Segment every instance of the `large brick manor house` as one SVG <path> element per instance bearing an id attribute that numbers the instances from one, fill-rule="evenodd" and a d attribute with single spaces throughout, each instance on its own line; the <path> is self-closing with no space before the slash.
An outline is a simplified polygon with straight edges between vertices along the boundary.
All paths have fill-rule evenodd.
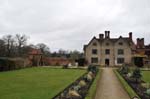
<path id="1" fill-rule="evenodd" d="M 86 45 L 84 45 L 84 50 L 85 58 L 88 64 L 91 64 L 105 66 L 111 66 L 122 65 L 123 63 L 127 63 L 129 64 L 134 63 L 135 59 L 138 57 L 142 64 L 149 63 L 150 50 L 150 46 L 148 45 L 145 46 L 144 43 L 144 38 L 140 39 L 138 37 L 137 42 L 137 44 L 134 43 L 132 39 L 132 32 L 130 32 L 128 37 L 123 37 L 121 36 L 117 38 L 110 38 L 110 31 L 105 31 L 105 35 L 103 34 L 99 34 L 99 38 L 97 38 L 94 36 L 90 42 Z"/>

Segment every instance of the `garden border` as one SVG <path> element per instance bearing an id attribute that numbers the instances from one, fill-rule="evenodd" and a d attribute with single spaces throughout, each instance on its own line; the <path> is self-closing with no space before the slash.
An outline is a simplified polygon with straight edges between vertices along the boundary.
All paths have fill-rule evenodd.
<path id="1" fill-rule="evenodd" d="M 53 99 L 59 99 L 59 97 L 63 92 L 68 91 L 69 91 L 69 88 L 74 85 L 75 85 L 76 81 L 80 80 L 82 78 L 89 73 L 88 72 L 88 71 L 82 75 L 77 79 L 74 81 L 69 85 L 65 88 L 52 98 Z M 95 75 L 94 79 L 91 79 L 93 80 L 89 83 L 90 87 L 89 85 L 88 88 L 86 89 L 88 89 L 86 94 L 84 95 L 85 96 L 80 99 L 85 99 L 87 95 L 89 90 L 92 85 L 98 74 L 99 70 L 96 72 L 96 77 Z M 61 98 L 60 97 L 60 99 L 61 99 Z"/>
<path id="2" fill-rule="evenodd" d="M 91 86 L 90 87 L 86 96 L 85 99 L 94 99 L 96 95 L 96 92 L 98 90 L 99 82 L 100 82 L 101 74 L 103 71 L 102 69 L 99 69 L 99 72 L 97 74 Z M 95 84 L 96 83 L 95 87 L 96 86 L 96 88 L 94 89 L 94 92 L 92 92 L 92 94 L 90 96 L 88 96 L 90 94 L 90 90 L 93 88 L 93 84 Z M 96 82 L 94 83 L 94 82 Z M 94 92 L 95 92 L 95 93 Z M 93 94 L 94 93 L 94 94 Z"/>
<path id="3" fill-rule="evenodd" d="M 137 97 L 140 99 L 141 99 L 134 90 L 122 76 L 116 69 L 114 71 L 117 77 L 121 83 L 123 87 L 126 91 L 130 97 L 131 99 L 136 96 Z"/>

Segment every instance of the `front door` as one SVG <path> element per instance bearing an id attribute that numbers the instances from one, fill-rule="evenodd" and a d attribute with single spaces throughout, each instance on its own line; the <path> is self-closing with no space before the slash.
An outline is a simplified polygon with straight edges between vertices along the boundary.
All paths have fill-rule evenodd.
<path id="1" fill-rule="evenodd" d="M 109 66 L 109 59 L 105 59 L 105 65 L 108 66 Z"/>

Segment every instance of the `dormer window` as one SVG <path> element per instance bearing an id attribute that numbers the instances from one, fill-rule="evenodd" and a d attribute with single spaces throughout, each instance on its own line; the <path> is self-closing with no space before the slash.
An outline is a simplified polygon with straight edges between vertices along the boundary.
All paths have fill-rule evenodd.
<path id="1" fill-rule="evenodd" d="M 94 41 L 93 46 L 97 46 L 97 43 L 95 42 Z"/>
<path id="2" fill-rule="evenodd" d="M 123 43 L 121 42 L 117 43 L 120 45 L 123 45 Z"/>

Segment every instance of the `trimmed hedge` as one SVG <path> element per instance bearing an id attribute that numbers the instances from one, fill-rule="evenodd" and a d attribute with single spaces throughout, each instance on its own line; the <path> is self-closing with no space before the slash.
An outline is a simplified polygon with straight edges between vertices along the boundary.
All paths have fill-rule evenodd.
<path id="1" fill-rule="evenodd" d="M 25 61 L 27 60 L 20 59 L 16 59 L 4 58 L 0 58 L 0 71 L 6 71 L 19 69 L 27 67 L 26 65 L 25 67 Z"/>

